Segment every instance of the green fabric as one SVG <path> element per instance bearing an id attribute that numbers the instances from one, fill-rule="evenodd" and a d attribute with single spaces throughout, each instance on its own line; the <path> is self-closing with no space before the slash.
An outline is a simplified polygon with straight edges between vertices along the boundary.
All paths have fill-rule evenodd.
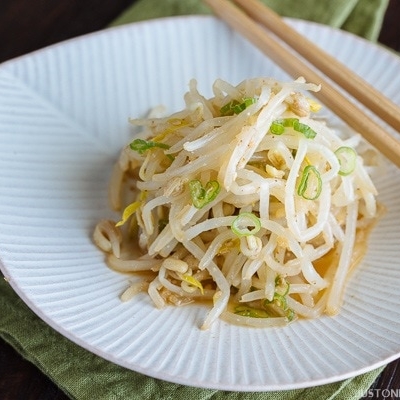
<path id="1" fill-rule="evenodd" d="M 17 296 L 5 280 L 0 279 L 0 335 L 27 359 L 36 365 L 66 393 L 73 399 L 84 400 L 102 400 L 159 399 L 226 400 L 298 400 L 324 399 L 347 400 L 360 399 L 380 373 L 383 367 L 360 376 L 340 382 L 306 389 L 275 392 L 248 393 L 228 392 L 195 388 L 160 381 L 123 368 L 104 360 L 69 341 L 40 320 Z M 282 15 L 316 21 L 347 30 L 371 40 L 376 40 L 379 33 L 383 16 L 389 0 L 263 0 Z M 209 13 L 207 7 L 198 0 L 138 0 L 116 20 L 113 25 L 166 16 L 200 13 Z"/>
<path id="2" fill-rule="evenodd" d="M 360 376 L 337 383 L 306 389 L 275 392 L 243 393 L 201 389 L 166 382 L 151 378 L 118 366 L 95 355 L 74 344 L 59 334 L 37 317 L 19 298 L 5 280 L 0 279 L 0 335 L 27 359 L 36 365 L 60 387 L 71 399 L 88 400 L 218 400 L 299 400 L 326 400 L 330 399 L 341 400 L 359 399 L 375 380 L 382 368 Z"/>
<path id="3" fill-rule="evenodd" d="M 323 23 L 334 27 L 343 29 L 373 41 L 377 39 L 379 34 L 382 22 L 389 0 L 263 0 L 264 3 L 272 8 L 282 16 L 297 18 Z M 117 25 L 149 19 L 167 16 L 198 14 L 207 14 L 211 13 L 208 7 L 199 0 L 140 0 L 135 2 L 133 6 L 129 8 L 118 18 L 114 21 L 112 25 Z"/>

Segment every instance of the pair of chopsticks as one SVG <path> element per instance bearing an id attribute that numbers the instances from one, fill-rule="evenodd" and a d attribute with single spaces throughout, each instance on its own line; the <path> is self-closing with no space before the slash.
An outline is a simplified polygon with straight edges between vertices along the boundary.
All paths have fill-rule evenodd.
<path id="1" fill-rule="evenodd" d="M 345 66 L 288 25 L 279 15 L 257 0 L 233 0 L 237 7 L 229 0 L 204 0 L 213 10 L 215 14 L 253 43 L 279 66 L 294 78 L 302 76 L 309 82 L 321 84 L 322 89 L 314 95 L 340 118 L 356 131 L 360 133 L 366 140 L 396 165 L 400 168 L 400 142 L 387 132 L 384 127 L 364 112 L 342 92 L 344 90 L 385 122 L 393 127 L 396 131 L 400 132 L 400 108 Z M 318 69 L 342 89 L 341 91 L 299 57 L 298 55 Z M 294 54 L 284 46 L 268 32 L 271 32 L 299 54 Z"/>

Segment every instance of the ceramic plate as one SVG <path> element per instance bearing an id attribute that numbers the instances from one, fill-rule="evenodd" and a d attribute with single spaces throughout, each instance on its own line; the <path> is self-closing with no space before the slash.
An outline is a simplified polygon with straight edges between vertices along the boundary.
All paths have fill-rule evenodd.
<path id="1" fill-rule="evenodd" d="M 164 103 L 172 113 L 184 105 L 182 98 L 191 78 L 198 79 L 200 91 L 209 97 L 214 79 L 221 78 L 235 84 L 246 78 L 260 76 L 288 79 L 286 75 L 265 56 L 220 21 L 212 17 L 193 16 L 157 20 L 110 29 L 56 45 L 0 65 L 0 255 L 2 271 L 20 297 L 47 323 L 77 344 L 106 359 L 132 370 L 165 380 L 193 386 L 243 391 L 261 391 L 306 387 L 340 380 L 366 372 L 400 356 L 400 229 L 400 172 L 391 166 L 377 184 L 380 196 L 388 211 L 373 232 L 367 256 L 353 276 L 347 289 L 342 313 L 334 318 L 325 317 L 315 320 L 300 320 L 284 328 L 270 329 L 254 329 L 231 326 L 219 320 L 206 332 L 198 329 L 208 310 L 201 306 L 156 310 L 144 294 L 130 303 L 121 303 L 118 297 L 127 284 L 127 277 L 109 270 L 91 239 L 92 231 L 98 219 L 111 215 L 107 202 L 107 187 L 111 167 L 120 149 L 133 135 L 127 118 L 141 116 L 154 106 Z M 400 59 L 388 51 L 350 34 L 312 23 L 290 20 L 290 24 L 334 55 L 396 102 L 400 104 Z"/>

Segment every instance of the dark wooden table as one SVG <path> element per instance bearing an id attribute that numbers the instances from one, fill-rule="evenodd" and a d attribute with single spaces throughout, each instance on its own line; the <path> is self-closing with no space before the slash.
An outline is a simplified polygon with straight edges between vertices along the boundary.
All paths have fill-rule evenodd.
<path id="1" fill-rule="evenodd" d="M 115 0 L 109 1 L 87 0 L 0 0 L 0 62 L 16 57 L 57 42 L 101 29 L 114 19 L 128 6 L 132 4 L 132 0 Z M 0 339 L 0 400 L 68 400 L 67 396 L 34 366 L 25 360 L 10 346 Z M 400 390 L 400 360 L 391 363 L 387 366 L 365 397 L 371 399 L 392 399 L 399 398 Z M 379 41 L 383 44 L 395 50 L 400 52 L 400 0 L 390 0 Z"/>

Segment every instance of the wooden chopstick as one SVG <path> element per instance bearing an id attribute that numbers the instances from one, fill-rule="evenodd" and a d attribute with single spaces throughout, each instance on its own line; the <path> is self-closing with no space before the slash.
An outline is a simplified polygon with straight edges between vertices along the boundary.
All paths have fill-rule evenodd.
<path id="1" fill-rule="evenodd" d="M 400 141 L 398 141 L 384 129 L 382 125 L 377 122 L 365 113 L 327 80 L 313 69 L 304 61 L 279 43 L 266 29 L 256 22 L 228 0 L 204 0 L 213 10 L 215 14 L 253 43 L 279 66 L 293 77 L 303 76 L 306 80 L 321 85 L 322 89 L 314 95 L 338 116 L 356 131 L 363 135 L 366 140 L 396 165 L 400 168 Z M 234 0 L 247 5 L 258 3 L 254 0 Z M 342 82 L 342 90 L 347 88 L 346 82 Z M 284 23 L 279 16 L 280 24 Z M 258 8 L 259 15 L 263 12 Z M 379 98 L 384 97 L 378 92 Z"/>

